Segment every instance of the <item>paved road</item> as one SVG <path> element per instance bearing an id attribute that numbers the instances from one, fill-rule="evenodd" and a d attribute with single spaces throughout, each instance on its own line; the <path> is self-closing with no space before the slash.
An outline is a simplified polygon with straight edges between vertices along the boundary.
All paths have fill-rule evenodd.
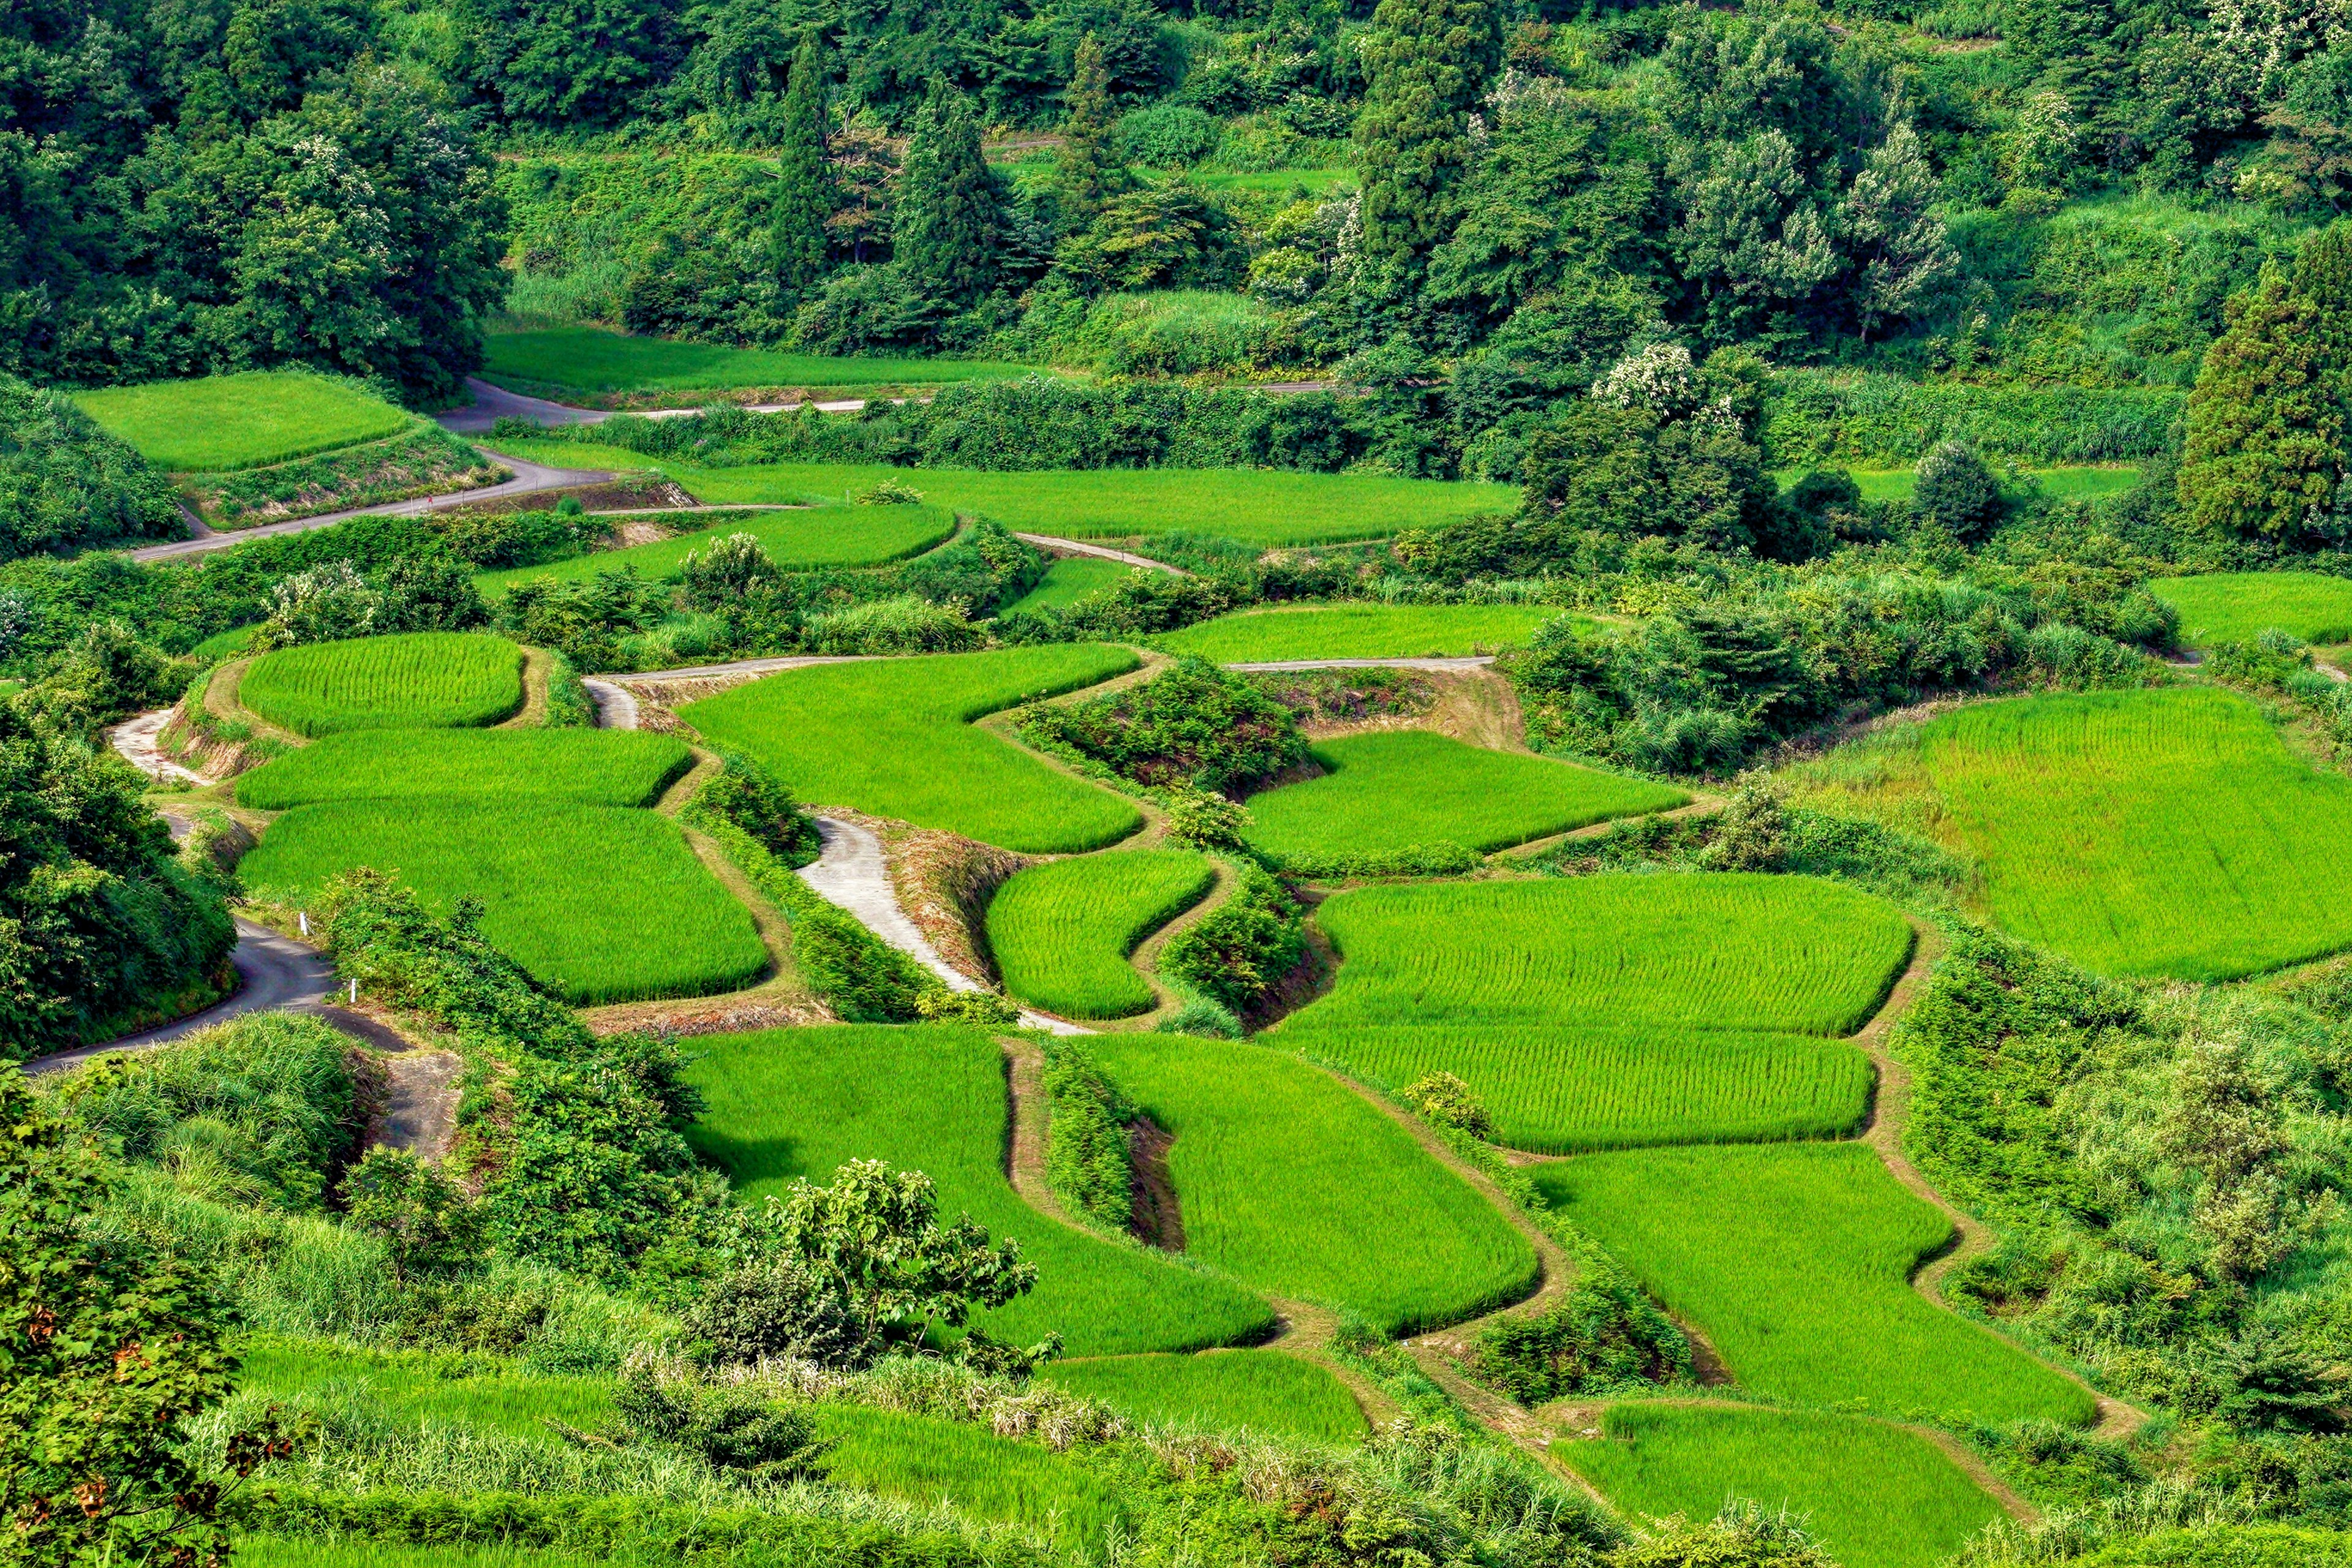
<path id="1" fill-rule="evenodd" d="M 663 680 L 712 679 L 740 673 L 766 673 L 811 666 L 856 661 L 877 656 L 791 656 L 751 658 L 723 663 L 608 676 L 601 679 L 614 682 L 634 681 L 655 682 Z"/>
<path id="2" fill-rule="evenodd" d="M 190 539 L 130 551 L 131 559 L 144 562 L 169 559 L 231 548 L 247 540 L 323 529 L 356 517 L 378 515 L 414 516 L 500 498 L 607 481 L 614 477 L 609 471 L 551 468 L 499 454 L 499 459 L 515 477 L 499 484 L 463 491 L 347 510 L 231 531 L 209 531 Z"/>

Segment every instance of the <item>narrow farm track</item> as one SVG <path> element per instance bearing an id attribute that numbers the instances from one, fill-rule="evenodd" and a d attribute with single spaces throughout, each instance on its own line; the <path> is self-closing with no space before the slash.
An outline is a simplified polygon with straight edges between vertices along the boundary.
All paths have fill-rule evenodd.
<path id="1" fill-rule="evenodd" d="M 999 1042 L 1005 1051 L 1008 1108 L 1005 1173 L 1019 1198 L 1047 1218 L 1091 1237 L 1097 1233 L 1074 1220 L 1062 1206 L 1047 1178 L 1048 1110 L 1043 1084 L 1044 1053 L 1034 1040 L 1004 1036 Z M 1338 1315 L 1326 1308 L 1265 1296 L 1278 1316 L 1281 1327 L 1267 1345 L 1325 1368 L 1348 1389 L 1369 1421 L 1378 1424 L 1395 1419 L 1402 1413 L 1392 1399 L 1369 1378 L 1339 1360 L 1330 1350 L 1338 1330 Z"/>
<path id="2" fill-rule="evenodd" d="M 385 1059 L 385 1095 L 368 1129 L 365 1143 L 408 1151 L 425 1162 L 438 1163 L 446 1156 L 454 1137 L 463 1059 L 449 1051 L 411 1051 Z"/>
<path id="3" fill-rule="evenodd" d="M 1013 537 L 1040 549 L 1106 560 L 1142 569 L 1153 570 L 1182 577 L 1193 575 L 1181 568 L 1138 554 L 1098 544 L 1036 533 L 1016 532 Z"/>
<path id="4" fill-rule="evenodd" d="M 1495 662 L 1494 655 L 1427 658 L 1346 658 L 1268 661 L 1226 662 L 1223 668 L 1243 673 L 1274 673 L 1349 668 L 1393 668 L 1434 671 L 1455 671 L 1485 668 Z"/>
<path id="5" fill-rule="evenodd" d="M 456 434 L 476 436 L 487 434 L 500 417 L 518 417 L 544 426 L 597 425 L 624 413 L 654 419 L 676 418 L 701 413 L 705 405 L 649 409 L 604 410 L 583 407 L 509 391 L 478 377 L 467 377 L 465 384 L 475 399 L 472 405 L 436 415 L 436 423 Z M 896 404 L 927 399 L 893 398 L 816 400 L 813 405 L 819 412 L 861 412 L 872 400 Z M 803 400 L 786 403 L 764 403 L 736 405 L 748 412 L 768 414 L 797 411 L 811 404 Z"/>
<path id="6" fill-rule="evenodd" d="M 161 782 L 206 785 L 214 781 L 160 752 L 157 738 L 176 710 L 169 708 L 142 713 L 110 729 L 110 741 L 116 752 L 140 771 Z"/>
<path id="7" fill-rule="evenodd" d="M 1603 837 L 1628 820 L 1679 820 L 1713 816 L 1722 811 L 1727 803 L 1723 797 L 1700 793 L 1687 805 L 1643 818 L 1604 820 L 1582 827 L 1533 840 L 1525 845 L 1499 851 L 1490 858 L 1495 864 L 1507 867 L 1540 856 L 1569 843 Z"/>

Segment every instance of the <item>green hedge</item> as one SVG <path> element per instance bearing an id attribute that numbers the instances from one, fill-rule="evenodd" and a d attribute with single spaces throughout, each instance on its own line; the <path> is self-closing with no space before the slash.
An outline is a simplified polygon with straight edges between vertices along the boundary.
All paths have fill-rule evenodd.
<path id="1" fill-rule="evenodd" d="M 1890 374 L 1791 370 L 1777 373 L 1767 391 L 1761 437 L 1769 462 L 1782 468 L 1825 463 L 1908 466 L 1946 439 L 1969 442 L 1988 455 L 2039 465 L 2130 462 L 2153 458 L 2177 445 L 2173 430 L 2185 411 L 2186 393 L 2169 388 L 1995 387 L 1966 384 L 1916 382 Z"/>
<path id="2" fill-rule="evenodd" d="M 0 560 L 122 541 L 181 537 L 185 532 L 170 485 L 126 444 L 108 434 L 65 396 L 0 374 Z"/>

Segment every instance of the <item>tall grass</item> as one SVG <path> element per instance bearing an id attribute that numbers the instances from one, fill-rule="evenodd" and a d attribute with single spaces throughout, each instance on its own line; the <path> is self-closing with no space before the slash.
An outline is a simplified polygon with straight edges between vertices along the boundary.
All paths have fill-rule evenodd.
<path id="1" fill-rule="evenodd" d="M 314 1541 L 264 1535 L 238 1536 L 233 1547 L 233 1560 L 243 1568 L 584 1568 L 595 1559 L 554 1552 L 504 1546 L 453 1545 L 418 1545 L 364 1540 Z"/>
<path id="2" fill-rule="evenodd" d="M 1128 955 L 1146 936 L 1199 901 L 1214 883 L 1214 869 L 1202 855 L 1183 850 L 1135 850 L 1074 858 L 1019 871 L 998 889 L 987 910 L 987 934 L 1009 993 L 1034 1005 L 1072 1019 L 1112 1019 L 1149 1011 L 1156 1000 L 1151 987 L 1128 961 Z"/>
<path id="3" fill-rule="evenodd" d="M 960 1512 L 977 1521 L 1013 1526 L 1089 1561 L 1099 1559 L 1112 1542 L 1129 1531 L 1129 1507 L 1115 1478 L 1088 1471 L 1076 1458 L 999 1436 L 982 1427 L 877 1408 L 827 1405 L 814 1408 L 818 1431 L 838 1444 L 828 1457 L 827 1481 L 919 1505 L 947 1500 Z"/>
<path id="4" fill-rule="evenodd" d="M 248 886 L 289 901 L 308 901 L 331 875 L 361 866 L 393 873 L 440 913 L 451 913 L 461 898 L 481 900 L 481 933 L 538 979 L 578 1005 L 727 991 L 749 984 L 766 971 L 769 958 L 748 913 L 692 853 L 676 823 L 650 812 L 610 807 L 437 798 L 339 801 L 299 806 L 274 822 L 240 869 Z"/>
<path id="5" fill-rule="evenodd" d="M 1848 1142 L 1647 1150 L 1591 1155 L 1531 1169 L 1538 1189 L 1637 1276 L 1668 1310 L 1706 1334 L 1743 1387 L 1779 1398 L 1892 1415 L 1997 1422 L 2040 1416 L 2076 1424 L 2093 1415 L 2092 1396 L 1986 1329 L 1931 1305 L 1907 1283 L 1914 1268 L 1951 1243 L 1953 1227 L 1939 1211 L 1899 1186 L 1871 1149 Z"/>
<path id="6" fill-rule="evenodd" d="M 799 800 L 841 805 L 957 833 L 1022 852 L 1059 853 L 1093 849 L 1125 837 L 1142 825 L 1133 806 L 1108 791 L 1058 772 L 993 734 L 974 731 L 973 720 L 1034 698 L 1089 686 L 1137 667 L 1132 653 L 1093 646 L 1053 646 L 814 667 L 784 671 L 685 707 L 681 711 L 714 745 L 745 755 L 787 784 Z"/>
<path id="7" fill-rule="evenodd" d="M 1805 1517 L 1808 1530 L 1843 1568 L 1930 1568 L 1948 1560 L 1989 1523 L 2004 1517 L 2000 1506 L 1945 1454 L 1917 1434 L 1864 1418 L 1769 1410 L 1624 1405 L 1604 1412 L 1600 1439 L 1555 1443 L 1550 1452 L 1632 1514 L 1707 1518 L 1731 1495 Z"/>
<path id="8" fill-rule="evenodd" d="M 1151 638 L 1152 646 L 1223 663 L 1284 661 L 1319 658 L 1456 657 L 1492 653 L 1522 643 L 1537 626 L 1561 615 L 1557 608 L 1540 605 L 1346 604 L 1249 610 L 1223 616 Z"/>
<path id="9" fill-rule="evenodd" d="M 2251 700 L 2222 690 L 2194 688 L 2045 696 L 1969 707 L 1931 723 L 1921 739 L 1921 761 L 1948 805 L 1948 831 L 1983 858 L 1985 900 L 2000 924 L 2103 973 L 2221 982 L 2318 956 L 2352 943 L 2352 906 L 2342 895 L 2352 876 L 2352 782 L 2294 757 Z"/>
<path id="10" fill-rule="evenodd" d="M 75 392 L 72 400 L 99 423 L 161 468 L 181 471 L 217 471 L 261 466 L 396 434 L 415 423 L 413 416 L 352 382 L 299 371 L 257 371 Z"/>
<path id="11" fill-rule="evenodd" d="M 606 572 L 628 571 L 651 580 L 677 577 L 688 555 L 737 533 L 750 533 L 780 567 L 789 570 L 880 564 L 924 552 L 951 539 L 958 526 L 952 513 L 938 506 L 835 506 L 791 511 L 740 514 L 719 524 L 646 543 L 542 563 L 477 574 L 476 584 L 485 595 L 497 597 L 520 583 L 540 580 L 581 580 Z"/>
<path id="12" fill-rule="evenodd" d="M 2263 629 L 2281 628 L 2308 642 L 2321 644 L 2352 641 L 2352 581 L 2310 572 L 2256 572 L 2155 579 L 2148 590 L 2179 612 L 2179 640 L 2189 647 L 2209 647 L 2226 642 L 2252 642 Z"/>
<path id="13" fill-rule="evenodd" d="M 1323 775 L 1259 794 L 1249 800 L 1248 843 L 1274 860 L 1303 874 L 1344 874 L 1359 865 L 1426 847 L 1454 847 L 1479 855 L 1605 820 L 1679 806 L 1689 797 L 1677 789 L 1549 759 L 1485 750 L 1427 731 L 1405 730 L 1354 735 L 1320 742 L 1309 749 Z"/>
<path id="14" fill-rule="evenodd" d="M 1251 1431 L 1273 1436 L 1329 1442 L 1359 1441 L 1368 1430 L 1365 1415 L 1348 1389 L 1323 1366 L 1277 1349 L 1244 1349 L 1183 1355 L 1162 1354 L 1057 1361 L 1047 1364 L 1040 1375 L 1054 1386 L 1114 1405 L 1139 1421 L 1209 1431 Z"/>
<path id="15" fill-rule="evenodd" d="M 272 812 L 331 800 L 459 798 L 515 802 L 529 800 L 614 806 L 648 806 L 693 762 L 689 747 L 673 736 L 643 731 L 520 729 L 468 730 L 433 733 L 394 731 L 367 731 L 331 735 L 238 776 L 235 788 L 239 805 Z"/>
<path id="16" fill-rule="evenodd" d="M 464 727 L 493 723 L 512 714 L 524 703 L 521 649 L 503 637 L 470 633 L 425 632 L 299 646 L 263 655 L 246 668 L 237 689 L 237 700 L 261 717 L 309 737 L 374 728 Z"/>
<path id="17" fill-rule="evenodd" d="M 1007 1118 L 1005 1071 L 1001 1049 L 980 1033 L 952 1028 L 843 1026 L 709 1037 L 695 1042 L 698 1058 L 688 1071 L 709 1107 L 688 1134 L 700 1151 L 728 1172 L 740 1195 L 753 1201 L 785 1191 L 796 1177 L 822 1183 L 850 1159 L 873 1158 L 930 1174 L 948 1215 L 967 1212 L 998 1237 L 1012 1236 L 1041 1270 L 1034 1293 L 979 1320 L 992 1336 L 1028 1343 L 1049 1331 L 1060 1331 L 1072 1355 L 1099 1355 L 1190 1349 L 1250 1340 L 1271 1329 L 1272 1313 L 1244 1289 L 1136 1246 L 1117 1244 L 1046 1219 L 1021 1201 L 1004 1175 Z"/>
<path id="18" fill-rule="evenodd" d="M 1161 1035 L 1105 1035 L 1094 1043 L 1097 1057 L 1124 1090 L 1176 1138 L 1169 1154 L 1189 1253 L 1261 1290 L 1352 1310 L 1391 1334 L 1451 1322 L 1525 1293 L 1538 1272 L 1534 1250 L 1486 1198 L 1425 1151 L 1404 1127 L 1325 1073 L 1295 1058 L 1256 1046 Z"/>
<path id="19" fill-rule="evenodd" d="M 1869 1068 L 1858 1050 L 1833 1042 L 1868 1019 L 1910 952 L 1911 929 L 1892 905 L 1842 886 L 1790 876 L 1677 875 L 1368 889 L 1332 895 L 1316 914 L 1343 958 L 1332 992 L 1284 1022 L 1273 1037 L 1394 1088 L 1433 1069 L 1459 1075 L 1496 1118 L 1498 1138 L 1515 1146 L 1556 1151 L 1677 1142 L 1814 1135 L 1850 1130 L 1865 1108 Z"/>

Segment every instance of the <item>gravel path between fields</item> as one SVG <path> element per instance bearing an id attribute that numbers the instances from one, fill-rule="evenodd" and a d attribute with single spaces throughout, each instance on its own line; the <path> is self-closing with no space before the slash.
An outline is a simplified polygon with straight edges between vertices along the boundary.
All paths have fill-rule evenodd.
<path id="1" fill-rule="evenodd" d="M 157 739 L 174 710 L 168 708 L 142 713 L 112 727 L 109 734 L 114 751 L 142 772 L 163 782 L 183 782 L 201 785 L 214 782 L 160 752 Z"/>
<path id="2" fill-rule="evenodd" d="M 704 405 L 644 410 L 602 410 L 586 408 L 512 392 L 477 377 L 467 377 L 465 384 L 475 399 L 471 406 L 451 410 L 436 417 L 444 427 L 460 435 L 487 434 L 500 417 L 520 417 L 545 426 L 598 425 L 623 412 L 655 419 L 681 417 L 704 412 Z M 817 400 L 813 405 L 821 412 L 856 412 L 863 410 L 871 399 Z M 768 414 L 796 411 L 807 405 L 806 402 L 736 405 L 748 412 Z M 879 401 L 898 403 L 909 400 L 892 398 Z"/>
<path id="3" fill-rule="evenodd" d="M 1038 548 L 1107 560 L 1139 568 L 1154 570 L 1181 577 L 1193 575 L 1178 567 L 1140 555 L 1106 546 L 1054 536 L 1017 531 L 1013 537 Z"/>
<path id="4" fill-rule="evenodd" d="M 1438 671 L 1455 671 L 1487 668 L 1495 662 L 1494 655 L 1437 658 L 1333 658 L 1227 663 L 1222 668 L 1238 672 L 1286 672 L 1334 668 L 1380 668 Z"/>

